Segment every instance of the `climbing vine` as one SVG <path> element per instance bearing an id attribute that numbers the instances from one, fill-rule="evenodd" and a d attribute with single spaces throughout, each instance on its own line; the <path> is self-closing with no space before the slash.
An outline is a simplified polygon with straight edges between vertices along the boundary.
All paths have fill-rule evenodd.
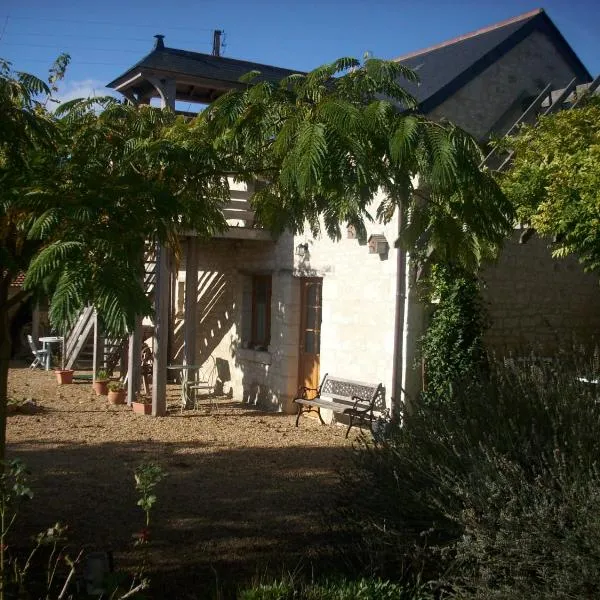
<path id="1" fill-rule="evenodd" d="M 457 384 L 485 370 L 486 360 L 483 338 L 487 325 L 486 313 L 477 277 L 456 266 L 438 264 L 432 268 L 429 278 L 428 294 L 430 302 L 437 304 L 425 334 L 421 340 L 421 355 L 425 369 L 425 389 L 423 393 L 425 401 L 443 401 L 451 396 Z"/>

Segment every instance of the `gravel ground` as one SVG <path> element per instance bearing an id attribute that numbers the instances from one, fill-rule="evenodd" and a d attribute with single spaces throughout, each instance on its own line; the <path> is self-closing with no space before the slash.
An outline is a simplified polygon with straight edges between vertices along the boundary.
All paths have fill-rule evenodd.
<path id="1" fill-rule="evenodd" d="M 13 414 L 8 421 L 8 457 L 21 457 L 32 471 L 31 486 L 36 496 L 24 509 L 15 530 L 20 541 L 58 521 L 69 524 L 71 543 L 93 549 L 112 549 L 117 567 L 130 567 L 139 561 L 140 548 L 132 548 L 132 535 L 143 527 L 143 513 L 137 505 L 132 473 L 136 465 L 149 459 L 158 462 L 168 474 L 158 487 L 158 501 L 153 516 L 149 569 L 153 579 L 154 597 L 209 598 L 207 590 L 269 573 L 281 574 L 293 570 L 299 559 L 305 566 L 318 556 L 320 547 L 336 543 L 320 516 L 333 505 L 337 469 L 348 462 L 353 435 L 346 441 L 342 427 L 320 425 L 316 419 L 304 418 L 296 429 L 294 416 L 264 412 L 228 398 L 220 398 L 211 406 L 207 400 L 197 410 L 179 411 L 177 386 L 167 386 L 168 416 L 161 418 L 136 415 L 126 406 L 109 406 L 105 397 L 95 396 L 89 382 L 58 387 L 53 373 L 14 367 L 9 373 L 9 398 L 35 400 L 38 408 L 34 414 Z"/>

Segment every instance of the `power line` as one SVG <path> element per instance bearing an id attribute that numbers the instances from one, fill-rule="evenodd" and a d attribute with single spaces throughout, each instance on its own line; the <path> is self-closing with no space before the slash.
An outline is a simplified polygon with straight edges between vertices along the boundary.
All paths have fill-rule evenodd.
<path id="1" fill-rule="evenodd" d="M 153 43 L 151 36 L 141 38 L 118 36 L 109 37 L 107 36 L 90 36 L 71 34 L 56 34 L 36 32 L 27 33 L 19 32 L 12 33 L 10 32 L 5 34 L 5 37 L 44 37 L 67 38 L 95 40 L 112 41 L 135 41 Z M 197 43 L 197 40 L 178 40 L 178 43 L 185 44 L 193 44 Z M 0 34 L 0 39 L 2 39 L 2 34 Z M 6 24 L 4 28 L 6 30 Z"/>
<path id="2" fill-rule="evenodd" d="M 6 28 L 8 24 L 8 17 L 6 17 L 2 31 L 0 34 L 0 41 L 4 35 Z"/>
<path id="3" fill-rule="evenodd" d="M 137 23 L 133 24 L 126 24 L 108 21 L 84 20 L 66 19 L 43 17 L 30 17 L 7 15 L 0 15 L 0 18 L 6 17 L 12 20 L 42 21 L 53 22 L 64 22 L 82 24 L 88 24 L 109 25 L 113 27 L 133 27 L 138 28 L 142 27 L 149 28 L 156 28 L 156 25 L 149 24 L 145 25 Z M 166 26 L 161 24 L 162 29 L 196 31 L 213 31 L 213 28 L 182 27 L 180 26 Z"/>
<path id="4" fill-rule="evenodd" d="M 123 52 L 140 54 L 144 50 L 112 48 L 98 48 L 82 46 L 78 47 L 70 47 L 70 51 L 88 51 L 111 52 Z M 64 49 L 64 45 L 57 45 L 35 44 L 12 42 L 7 43 L 5 42 L 0 42 L 0 47 L 10 46 L 14 46 L 38 48 L 46 48 L 59 50 Z"/>
<path id="5" fill-rule="evenodd" d="M 23 63 L 43 63 L 49 66 L 52 64 L 53 60 L 51 59 L 24 59 L 20 56 L 17 60 L 6 56 L 5 60 L 9 62 L 14 65 L 17 61 Z M 71 64 L 84 65 L 111 66 L 115 67 L 116 66 L 115 62 L 103 62 L 81 61 L 75 59 L 71 61 Z"/>

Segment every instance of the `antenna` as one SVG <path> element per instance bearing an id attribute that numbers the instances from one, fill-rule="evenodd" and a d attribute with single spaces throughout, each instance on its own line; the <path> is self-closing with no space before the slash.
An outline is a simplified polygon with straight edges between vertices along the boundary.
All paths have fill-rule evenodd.
<path id="1" fill-rule="evenodd" d="M 221 56 L 221 37 L 224 31 L 220 30 L 213 30 L 213 42 L 212 55 L 217 57 Z"/>

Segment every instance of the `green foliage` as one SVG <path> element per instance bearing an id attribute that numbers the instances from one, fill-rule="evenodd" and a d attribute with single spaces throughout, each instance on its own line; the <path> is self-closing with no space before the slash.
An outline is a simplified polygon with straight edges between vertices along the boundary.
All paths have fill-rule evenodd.
<path id="1" fill-rule="evenodd" d="M 227 196 L 217 157 L 205 135 L 193 140 L 182 133 L 188 126 L 172 113 L 154 108 L 123 105 L 111 98 L 88 100 L 77 100 L 61 105 L 55 113 L 58 136 L 57 152 L 43 156 L 38 165 L 38 185 L 29 190 L 25 200 L 35 211 L 36 217 L 29 223 L 28 238 L 40 240 L 42 248 L 29 264 L 25 286 L 34 289 L 50 279 L 52 291 L 49 315 L 52 323 L 61 329 L 73 323 L 84 305 L 94 304 L 105 330 L 117 336 L 123 335 L 132 328 L 136 315 L 149 315 L 152 309 L 139 276 L 146 242 L 150 240 L 163 244 L 179 256 L 179 231 L 194 230 L 201 236 L 209 237 L 226 226 L 221 207 Z"/>
<path id="2" fill-rule="evenodd" d="M 320 583 L 302 584 L 291 581 L 282 581 L 271 584 L 261 584 L 247 590 L 242 591 L 238 596 L 239 600 L 378 600 L 427 600 L 433 597 L 423 590 L 414 589 L 390 582 L 377 579 L 360 579 L 356 581 L 327 581 Z"/>
<path id="3" fill-rule="evenodd" d="M 485 312 L 477 278 L 461 269 L 447 265 L 435 265 L 432 270 L 429 280 L 429 300 L 437 302 L 427 330 L 421 341 L 421 357 L 425 364 L 426 391 L 422 394 L 425 401 L 442 401 L 446 398 L 452 396 L 452 389 L 466 379 L 471 379 L 485 367 L 486 360 L 483 339 L 486 323 Z"/>
<path id="4" fill-rule="evenodd" d="M 146 516 L 146 528 L 150 523 L 150 513 L 152 508 L 156 502 L 157 498 L 154 491 L 157 485 L 165 476 L 163 469 L 158 464 L 151 462 L 145 462 L 136 467 L 134 474 L 136 489 L 141 496 L 137 503 L 144 511 Z"/>
<path id="5" fill-rule="evenodd" d="M 90 598 L 85 583 L 103 592 L 102 596 L 116 600 L 128 598 L 142 598 L 141 592 L 149 587 L 149 580 L 145 575 L 143 565 L 134 576 L 122 572 L 108 573 L 95 572 L 92 580 L 83 578 L 90 576 L 85 571 L 85 549 L 81 549 L 75 554 L 71 554 L 66 537 L 68 526 L 57 523 L 33 537 L 31 549 L 23 556 L 12 552 L 12 544 L 8 545 L 8 533 L 16 519 L 20 503 L 26 499 L 31 499 L 33 495 L 28 485 L 28 472 L 21 460 L 14 460 L 3 464 L 0 480 L 0 600 L 7 598 Z M 145 463 L 136 468 L 136 488 L 146 496 L 163 475 L 160 468 L 151 463 Z M 15 546 L 23 547 L 21 538 Z M 155 499 L 149 502 L 148 511 Z"/>
<path id="6" fill-rule="evenodd" d="M 600 99 L 591 97 L 576 108 L 559 112 L 541 118 L 537 127 L 525 127 L 514 137 L 504 143 L 516 151 L 512 165 L 508 172 L 499 176 L 503 190 L 516 207 L 519 220 L 532 226 L 542 235 L 555 238 L 554 257 L 564 257 L 572 253 L 578 256 L 586 269 L 597 271 L 600 266 Z"/>
<path id="7" fill-rule="evenodd" d="M 354 519 L 364 538 L 360 544 L 372 551 L 375 564 L 387 565 L 390 570 L 406 569 L 407 562 L 429 579 L 437 580 L 448 596 L 458 598 L 547 599 L 596 597 L 600 591 L 600 472 L 598 468 L 600 412 L 596 387 L 580 383 L 565 362 L 557 366 L 533 361 L 518 368 L 513 365 L 493 365 L 488 376 L 457 389 L 445 404 L 421 404 L 387 440 L 376 444 L 364 441 L 356 456 L 357 469 L 345 475 L 347 518 Z"/>
<path id="8" fill-rule="evenodd" d="M 109 373 L 107 370 L 102 368 L 97 370 L 96 373 L 94 380 L 97 381 L 107 381 L 109 378 Z"/>
<path id="9" fill-rule="evenodd" d="M 287 229 L 301 231 L 307 223 L 316 235 L 323 224 L 328 236 L 340 238 L 342 223 L 353 224 L 359 232 L 375 211 L 382 220 L 389 220 L 398 209 L 404 213 L 400 243 L 412 249 L 416 247 L 432 260 L 453 260 L 471 270 L 496 249 L 512 226 L 513 211 L 489 173 L 480 171 L 482 156 L 475 140 L 457 127 L 446 123 L 436 123 L 405 109 L 416 107 L 416 101 L 399 85 L 402 80 L 415 81 L 416 74 L 397 63 L 368 58 L 361 63 L 353 59 L 341 59 L 304 75 L 296 74 L 277 83 L 262 82 L 244 90 L 231 92 L 218 99 L 200 118 L 206 120 L 220 150 L 238 162 L 238 173 L 259 176 L 269 184 L 251 198 L 258 222 L 276 231 Z M 377 195 L 380 204 L 371 212 L 372 201 Z"/>
<path id="10" fill-rule="evenodd" d="M 108 384 L 108 390 L 113 392 L 122 391 L 126 388 L 125 387 L 123 383 L 119 381 L 113 381 Z"/>

